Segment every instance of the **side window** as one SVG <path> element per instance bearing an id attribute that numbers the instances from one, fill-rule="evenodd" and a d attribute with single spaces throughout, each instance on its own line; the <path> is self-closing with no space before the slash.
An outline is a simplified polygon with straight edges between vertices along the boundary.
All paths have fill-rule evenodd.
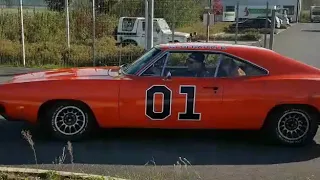
<path id="1" fill-rule="evenodd" d="M 284 9 L 288 9 L 287 15 L 294 15 L 294 6 L 283 6 Z"/>
<path id="2" fill-rule="evenodd" d="M 221 60 L 217 74 L 217 77 L 230 77 L 249 76 L 253 76 L 266 75 L 267 73 L 266 71 L 247 62 L 242 61 L 227 55 L 222 55 L 221 58 Z"/>
<path id="3" fill-rule="evenodd" d="M 158 21 L 154 21 L 153 24 L 153 30 L 154 32 L 158 32 L 158 31 L 160 28 L 158 24 Z"/>
<path id="4" fill-rule="evenodd" d="M 195 52 L 171 52 L 168 57 L 167 62 L 164 69 L 164 74 L 166 74 L 170 72 L 172 77 L 214 77 L 215 72 L 217 65 L 218 59 L 218 55 L 216 54 L 211 53 Z"/>
<path id="5" fill-rule="evenodd" d="M 142 24 L 142 31 L 145 31 L 145 21 L 143 21 Z"/>
<path id="6" fill-rule="evenodd" d="M 153 27 L 155 33 L 158 28 L 159 30 L 159 26 L 157 21 L 154 21 L 153 26 Z M 146 25 L 145 21 L 142 21 L 142 29 L 144 32 L 146 28 L 145 25 Z M 133 28 L 133 27 L 132 26 L 132 28 Z"/>
<path id="7" fill-rule="evenodd" d="M 161 76 L 162 71 L 165 63 L 165 61 L 167 57 L 167 55 L 165 55 L 162 57 L 149 67 L 145 72 L 140 75 L 142 76 Z"/>
<path id="8" fill-rule="evenodd" d="M 226 12 L 235 12 L 235 6 L 226 6 L 225 9 Z"/>
<path id="9" fill-rule="evenodd" d="M 122 30 L 125 31 L 131 31 L 133 30 L 136 19 L 137 18 L 124 18 L 123 21 L 122 26 Z"/>

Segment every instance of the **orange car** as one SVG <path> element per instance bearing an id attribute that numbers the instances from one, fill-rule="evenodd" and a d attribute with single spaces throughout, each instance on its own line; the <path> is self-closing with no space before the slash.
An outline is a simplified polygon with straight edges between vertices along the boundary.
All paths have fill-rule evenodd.
<path id="1" fill-rule="evenodd" d="M 176 129 L 229 129 L 262 130 L 277 142 L 287 145 L 304 145 L 312 141 L 318 129 L 320 102 L 320 70 L 267 49 L 249 46 L 207 43 L 176 43 L 156 46 L 132 63 L 118 67 L 99 67 L 60 69 L 18 75 L 0 86 L 0 114 L 8 120 L 23 120 L 32 123 L 38 123 L 49 131 L 57 138 L 65 140 L 76 140 L 88 135 L 97 127 L 106 128 L 153 128 Z"/>

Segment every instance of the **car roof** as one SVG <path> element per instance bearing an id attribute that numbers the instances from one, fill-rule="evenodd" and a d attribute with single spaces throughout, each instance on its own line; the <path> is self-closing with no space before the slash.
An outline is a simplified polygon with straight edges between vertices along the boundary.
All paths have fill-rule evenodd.
<path id="1" fill-rule="evenodd" d="M 270 52 L 271 50 L 265 48 L 254 46 L 248 45 L 230 44 L 226 43 L 204 42 L 189 42 L 187 43 L 171 43 L 156 45 L 155 47 L 159 48 L 162 50 L 170 50 L 174 49 L 179 50 L 199 50 L 208 51 L 222 50 L 226 50 L 230 49 L 230 48 L 239 50 L 260 51 L 266 52 L 266 51 Z"/>
<path id="2" fill-rule="evenodd" d="M 155 47 L 160 49 L 163 51 L 171 50 L 188 51 L 197 51 L 220 52 L 231 55 L 240 59 L 247 60 L 251 62 L 267 69 L 272 74 L 284 74 L 299 73 L 297 72 L 304 73 L 314 73 L 319 74 L 320 70 L 319 69 L 306 64 L 296 60 L 280 54 L 272 50 L 266 48 L 248 45 L 230 44 L 225 43 L 203 42 L 189 42 L 187 43 L 172 43 L 156 45 Z M 288 68 L 282 68 L 286 66 Z"/>

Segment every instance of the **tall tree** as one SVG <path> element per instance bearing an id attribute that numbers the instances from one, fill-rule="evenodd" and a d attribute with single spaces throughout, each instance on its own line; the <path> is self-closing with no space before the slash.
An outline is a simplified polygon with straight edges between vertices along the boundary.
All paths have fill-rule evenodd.
<path id="1" fill-rule="evenodd" d="M 108 13 L 113 6 L 118 2 L 121 0 L 95 0 L 95 6 L 98 14 L 99 13 Z M 65 0 L 45 0 L 48 5 L 49 9 L 55 11 L 64 11 L 65 5 Z M 69 5 L 71 4 L 73 0 L 69 0 Z M 92 3 L 92 0 L 89 0 L 90 3 Z M 75 0 L 78 1 L 80 0 Z"/>
<path id="2" fill-rule="evenodd" d="M 213 7 L 213 11 L 214 15 L 221 15 L 223 11 L 223 6 L 221 0 L 213 0 L 213 4 L 212 2 Z"/>
<path id="3" fill-rule="evenodd" d="M 64 11 L 65 7 L 65 0 L 45 0 L 45 1 L 47 4 L 49 9 L 55 11 L 60 11 L 58 12 Z M 69 6 L 72 2 L 72 0 L 69 0 Z"/>

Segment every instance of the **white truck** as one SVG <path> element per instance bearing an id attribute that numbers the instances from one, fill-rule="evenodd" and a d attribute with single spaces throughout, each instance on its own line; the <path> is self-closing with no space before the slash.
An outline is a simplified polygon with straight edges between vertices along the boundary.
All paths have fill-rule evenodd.
<path id="1" fill-rule="evenodd" d="M 320 22 L 320 6 L 311 6 L 310 9 L 310 21 L 312 22 L 316 22 L 316 21 Z"/>
<path id="2" fill-rule="evenodd" d="M 250 18 L 261 18 L 266 16 L 266 6 L 254 6 L 240 5 L 239 8 L 239 19 L 242 20 Z M 282 24 L 284 19 L 282 19 L 283 17 L 281 12 L 283 12 L 284 11 L 278 8 L 277 7 L 278 11 L 276 13 L 276 27 L 279 28 L 280 28 L 281 24 Z M 269 18 L 271 18 L 271 9 L 275 7 L 270 6 L 269 9 Z M 281 18 L 278 17 L 280 16 Z M 285 20 L 287 20 L 286 18 Z"/>
<path id="3" fill-rule="evenodd" d="M 122 45 L 124 46 L 129 44 L 137 46 L 146 47 L 145 36 L 146 36 L 145 25 L 145 17 L 120 17 L 118 25 L 115 31 L 115 38 L 117 42 L 117 45 Z M 172 32 L 170 28 L 165 19 L 161 18 L 154 18 L 153 30 L 153 44 L 156 45 L 161 44 L 168 43 L 172 42 Z M 192 35 L 197 33 L 192 33 L 174 32 L 174 42 L 190 42 Z"/>

